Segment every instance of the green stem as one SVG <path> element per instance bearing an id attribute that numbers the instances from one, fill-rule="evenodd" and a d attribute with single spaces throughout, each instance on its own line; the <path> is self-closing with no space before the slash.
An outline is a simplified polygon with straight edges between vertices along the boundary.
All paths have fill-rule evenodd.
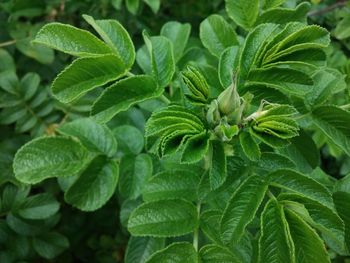
<path id="1" fill-rule="evenodd" d="M 6 42 L 0 43 L 0 47 L 3 47 L 11 45 L 16 43 L 16 40 L 11 40 Z"/>
<path id="2" fill-rule="evenodd" d="M 268 190 L 267 192 L 267 196 L 268 195 L 270 199 L 276 200 L 276 198 L 270 190 Z"/>
<path id="3" fill-rule="evenodd" d="M 161 100 L 165 103 L 168 104 L 170 104 L 171 101 L 164 95 L 162 95 L 159 97 L 160 99 Z"/>
<path id="4" fill-rule="evenodd" d="M 196 251 L 198 251 L 199 237 L 199 226 L 194 230 L 193 241 L 193 245 Z M 197 204 L 197 207 L 198 219 L 200 215 L 201 205 L 200 203 Z"/>

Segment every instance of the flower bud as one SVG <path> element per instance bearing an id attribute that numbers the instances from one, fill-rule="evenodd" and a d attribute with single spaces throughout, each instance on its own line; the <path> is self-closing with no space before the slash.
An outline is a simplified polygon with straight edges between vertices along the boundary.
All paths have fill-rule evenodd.
<path id="1" fill-rule="evenodd" d="M 192 103 L 197 104 L 206 104 L 207 100 L 209 96 L 209 87 L 207 82 L 203 75 L 194 67 L 192 66 L 188 66 L 186 71 L 183 72 L 182 75 L 184 81 L 190 92 L 190 94 L 185 94 L 186 96 Z"/>
<path id="2" fill-rule="evenodd" d="M 221 93 L 218 98 L 219 111 L 225 115 L 229 115 L 235 111 L 240 108 L 241 103 L 241 99 L 237 91 L 235 83 L 233 82 L 230 86 Z"/>

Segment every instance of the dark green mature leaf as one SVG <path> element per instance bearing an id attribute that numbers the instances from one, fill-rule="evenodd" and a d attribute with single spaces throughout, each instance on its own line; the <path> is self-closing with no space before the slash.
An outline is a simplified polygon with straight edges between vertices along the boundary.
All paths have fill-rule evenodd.
<path id="1" fill-rule="evenodd" d="M 201 248 L 199 252 L 201 260 L 202 263 L 215 263 L 219 262 L 226 263 L 241 263 L 241 260 L 233 253 L 228 248 L 217 245 L 211 244 L 212 245 L 207 245 Z"/>
<path id="2" fill-rule="evenodd" d="M 211 144 L 211 150 L 210 148 L 211 157 L 210 155 L 211 160 L 211 164 L 209 170 L 210 189 L 214 190 L 221 186 L 224 182 L 227 176 L 226 156 L 223 143 L 219 141 L 212 141 Z"/>
<path id="3" fill-rule="evenodd" d="M 220 230 L 220 225 L 217 223 L 221 221 L 220 220 L 222 216 L 222 211 L 218 210 L 207 210 L 201 214 L 200 221 L 200 227 L 204 234 L 214 243 L 222 245 L 223 243 L 221 239 Z"/>
<path id="4" fill-rule="evenodd" d="M 261 219 L 261 235 L 259 241 L 259 262 L 263 263 L 267 262 L 272 263 L 278 263 L 282 262 L 289 263 L 293 263 L 295 255 L 294 254 L 294 245 L 289 232 L 289 228 L 284 214 L 283 207 L 275 200 L 270 200 L 266 205 L 262 214 Z"/>
<path id="5" fill-rule="evenodd" d="M 125 197 L 132 198 L 130 199 L 135 199 L 140 196 L 142 192 L 146 182 L 151 177 L 153 168 L 152 161 L 151 157 L 147 154 L 142 153 L 136 156 L 137 157 L 131 156 L 127 156 L 122 159 L 120 171 L 121 175 L 119 186 L 120 193 Z"/>
<path id="6" fill-rule="evenodd" d="M 197 253 L 192 244 L 185 242 L 174 243 L 170 245 L 164 249 L 157 252 L 150 257 L 146 262 L 147 263 L 170 263 L 168 262 L 175 263 L 199 263 L 199 261 Z"/>
<path id="7" fill-rule="evenodd" d="M 258 16 L 259 10 L 259 0 L 225 0 L 226 6 L 226 10 L 230 18 L 238 25 L 246 29 L 247 29 L 251 28 L 254 24 Z"/>
<path id="8" fill-rule="evenodd" d="M 42 193 L 32 196 L 31 196 L 25 199 L 23 203 L 21 204 L 16 212 L 22 217 L 26 219 L 44 219 L 49 217 L 53 215 L 58 211 L 60 206 L 53 196 L 47 193 Z"/>
<path id="9" fill-rule="evenodd" d="M 38 254 L 44 258 L 49 259 L 55 258 L 56 257 L 69 247 L 69 241 L 66 237 L 59 233 L 55 232 L 50 232 L 43 234 L 34 238 L 33 241 L 33 246 L 35 250 Z"/>
<path id="10" fill-rule="evenodd" d="M 34 40 L 34 43 L 39 43 L 68 54 L 81 57 L 94 56 L 112 53 L 112 50 L 104 43 L 95 36 L 86 30 L 82 30 L 72 26 L 59 23 L 51 23 L 46 25 L 39 31 Z"/>
<path id="11" fill-rule="evenodd" d="M 90 151 L 101 153 L 111 157 L 116 153 L 117 149 L 117 142 L 114 137 L 110 129 L 105 125 L 96 123 L 96 122 L 89 118 L 81 118 L 68 123 L 64 124 L 58 128 L 58 131 L 64 135 L 73 136 L 79 139 L 82 144 Z"/>
<path id="12" fill-rule="evenodd" d="M 52 91 L 55 97 L 62 102 L 67 103 L 79 97 L 89 91 L 95 88 L 103 85 L 124 75 L 127 70 L 120 58 L 112 54 L 95 57 L 90 57 L 80 58 L 76 60 L 70 65 L 67 67 L 57 76 L 52 85 Z"/>
<path id="13" fill-rule="evenodd" d="M 345 225 L 345 240 L 347 248 L 350 252 L 350 193 L 338 191 L 333 194 L 333 196 L 336 208 Z"/>
<path id="14" fill-rule="evenodd" d="M 221 232 L 223 240 L 227 243 L 237 243 L 242 236 L 246 227 L 253 219 L 258 208 L 264 197 L 265 193 L 267 189 L 267 184 L 263 180 L 263 179 L 257 176 L 251 176 L 246 180 L 245 180 L 235 192 L 231 198 L 225 210 L 221 220 Z"/>
<path id="15" fill-rule="evenodd" d="M 227 47 L 238 45 L 238 42 L 236 34 L 231 25 L 227 22 L 226 22 L 224 18 L 218 15 L 211 15 L 203 21 L 200 25 L 200 38 L 204 46 L 208 49 L 210 53 L 219 58 L 221 54 Z"/>
<path id="16" fill-rule="evenodd" d="M 98 33 L 105 42 L 113 51 L 124 63 L 124 68 L 130 69 L 133 64 L 135 59 L 135 50 L 131 39 L 128 33 L 122 25 L 118 21 L 114 20 L 96 20 L 92 17 L 87 15 L 83 15 L 83 17 Z"/>
<path id="17" fill-rule="evenodd" d="M 350 119 L 350 113 L 347 111 L 342 109 L 335 106 L 319 106 L 314 109 L 312 113 L 313 120 L 319 129 L 321 129 L 328 138 L 339 147 L 348 155 L 350 156 L 350 125 L 349 127 Z"/>
<path id="18" fill-rule="evenodd" d="M 124 153 L 128 153 L 129 152 L 133 154 L 140 154 L 144 146 L 144 139 L 143 135 L 141 131 L 135 127 L 130 125 L 121 125 L 123 126 L 119 126 L 112 131 L 118 142 L 118 146 Z"/>
<path id="19" fill-rule="evenodd" d="M 296 263 L 313 263 L 317 262 L 322 263 L 330 263 L 330 259 L 323 243 L 323 242 L 315 231 L 304 221 L 300 217 L 290 210 L 286 210 L 286 216 L 290 230 L 291 235 L 294 243 L 295 249 Z"/>
<path id="20" fill-rule="evenodd" d="M 260 156 L 261 156 L 261 152 L 258 144 L 251 135 L 250 133 L 246 132 L 242 132 L 239 136 L 240 144 L 243 150 L 246 155 L 250 160 L 255 161 L 259 160 Z"/>
<path id="21" fill-rule="evenodd" d="M 73 184 L 73 185 L 69 187 L 64 196 L 66 202 L 84 211 L 94 211 L 102 206 L 110 199 L 114 192 L 119 178 L 119 168 L 117 162 L 112 160 L 108 161 L 106 157 L 102 156 L 97 156 L 90 164 Z"/>
<path id="22" fill-rule="evenodd" d="M 128 229 L 131 234 L 135 236 L 143 236 L 164 237 L 179 236 L 187 234 L 193 231 L 198 225 L 198 215 L 196 207 L 191 203 L 178 198 L 177 200 L 164 200 L 153 202 L 145 203 L 134 210 L 130 216 L 128 224 Z"/>
<path id="23" fill-rule="evenodd" d="M 194 173 L 188 170 L 175 170 L 171 171 L 165 171 L 158 174 L 150 178 L 146 184 L 143 191 L 143 199 L 148 202 L 149 201 L 163 200 L 170 199 L 175 199 L 181 197 L 187 200 L 191 201 L 195 201 L 197 198 L 197 189 L 199 182 L 199 177 Z"/>
<path id="24" fill-rule="evenodd" d="M 175 61 L 177 61 L 181 58 L 186 47 L 191 30 L 191 25 L 187 23 L 182 24 L 176 21 L 170 21 L 163 25 L 161 29 L 160 35 L 166 37 L 172 42 L 173 46 L 174 55 Z"/>
<path id="25" fill-rule="evenodd" d="M 76 174 L 84 168 L 87 162 L 90 159 L 87 150 L 79 143 L 71 138 L 61 137 L 40 137 L 26 144 L 16 153 L 13 165 L 15 175 L 17 179 L 24 183 L 35 184 L 47 178 L 59 176 L 72 176 Z"/>
<path id="26" fill-rule="evenodd" d="M 175 61 L 174 57 L 173 46 L 171 42 L 168 38 L 161 36 L 149 37 L 144 31 L 143 35 L 145 43 L 149 53 L 150 58 L 150 62 L 152 66 L 152 74 L 157 81 L 158 85 L 161 87 L 167 86 L 170 82 L 175 72 Z"/>
<path id="27" fill-rule="evenodd" d="M 93 105 L 91 113 L 95 119 L 101 122 L 107 122 L 111 119 L 118 113 L 126 110 L 135 104 L 149 99 L 157 97 L 161 95 L 163 91 L 163 89 L 159 87 L 151 76 L 142 75 L 138 76 L 135 76 L 124 79 L 114 84 L 107 88 L 95 102 Z"/>
<path id="28" fill-rule="evenodd" d="M 288 169 L 281 169 L 276 171 L 269 174 L 268 175 L 269 180 L 271 185 L 283 188 L 288 190 L 299 194 L 326 206 L 332 210 L 334 209 L 334 204 L 330 192 L 321 184 L 316 181 L 310 177 L 304 175 L 295 171 Z"/>
<path id="29" fill-rule="evenodd" d="M 305 2 L 303 2 L 293 9 L 285 8 L 274 8 L 266 11 L 259 16 L 256 22 L 256 24 L 268 23 L 283 24 L 290 22 L 299 22 L 306 23 L 307 14 L 311 7 L 309 3 Z"/>
<path id="30" fill-rule="evenodd" d="M 159 250 L 163 248 L 165 243 L 163 238 L 143 237 L 131 237 L 129 240 L 125 256 L 125 263 L 134 263 L 136 262 L 141 263 L 145 263 L 148 258 L 154 253 Z"/>
<path id="31" fill-rule="evenodd" d="M 257 168 L 270 172 L 274 171 L 278 169 L 288 168 L 291 169 L 295 169 L 296 167 L 295 163 L 289 159 L 289 158 L 279 154 L 271 152 L 263 152 L 260 159 L 259 160 L 256 164 Z"/>
<path id="32" fill-rule="evenodd" d="M 209 136 L 207 132 L 204 132 L 197 135 L 195 135 L 188 139 L 185 145 L 184 146 L 184 150 L 181 157 L 181 163 L 195 163 L 203 159 L 207 152 L 208 152 L 209 146 Z"/>

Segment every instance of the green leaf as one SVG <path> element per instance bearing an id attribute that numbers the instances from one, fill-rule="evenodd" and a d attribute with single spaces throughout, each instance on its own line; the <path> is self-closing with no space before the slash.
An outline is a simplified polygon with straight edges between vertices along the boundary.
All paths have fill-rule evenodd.
<path id="1" fill-rule="evenodd" d="M 148 258 L 154 253 L 164 247 L 164 239 L 160 238 L 144 237 L 131 237 L 129 240 L 126 251 L 125 258 L 125 263 L 145 263 Z"/>
<path id="2" fill-rule="evenodd" d="M 341 21 L 337 23 L 334 31 L 334 35 L 337 39 L 342 40 L 346 39 L 350 37 L 350 16 L 348 15 L 346 15 Z"/>
<path id="3" fill-rule="evenodd" d="M 278 169 L 288 168 L 292 169 L 296 168 L 296 166 L 294 162 L 290 160 L 290 158 L 276 153 L 270 152 L 263 152 L 259 160 L 256 164 L 257 168 L 270 172 L 274 171 Z"/>
<path id="4" fill-rule="evenodd" d="M 141 131 L 135 127 L 133 126 L 127 125 L 123 125 L 117 127 L 112 131 L 114 135 L 118 142 L 118 146 L 121 151 L 125 153 L 131 153 L 136 155 L 140 153 L 144 147 L 144 137 Z"/>
<path id="5" fill-rule="evenodd" d="M 304 175 L 295 171 L 288 169 L 281 169 L 276 171 L 269 174 L 268 175 L 269 180 L 271 185 L 279 187 L 299 194 L 300 195 L 308 198 L 326 206 L 332 210 L 334 210 L 334 206 L 332 198 L 330 192 L 322 185 L 310 177 Z"/>
<path id="6" fill-rule="evenodd" d="M 160 0 L 142 0 L 152 9 L 153 13 L 155 13 L 155 15 L 158 11 L 160 7 Z"/>
<path id="7" fill-rule="evenodd" d="M 105 156 L 97 156 L 82 173 L 76 181 L 69 187 L 64 196 L 66 202 L 83 211 L 93 211 L 103 206 L 112 196 L 115 190 L 119 176 L 119 168 L 117 162 L 112 160 L 108 161 Z"/>
<path id="8" fill-rule="evenodd" d="M 278 199 L 285 203 L 285 206 L 292 210 L 313 227 L 320 231 L 325 239 L 328 246 L 329 246 L 338 253 L 343 254 L 344 248 L 344 224 L 342 220 L 336 213 L 336 212 L 323 205 L 319 203 L 304 197 L 297 194 L 282 194 L 278 196 Z"/>
<path id="9" fill-rule="evenodd" d="M 33 246 L 36 252 L 42 257 L 48 259 L 52 259 L 56 257 L 69 247 L 69 242 L 67 238 L 61 234 L 56 232 L 49 232 L 33 238 Z"/>
<path id="10" fill-rule="evenodd" d="M 128 224 L 128 229 L 131 234 L 135 236 L 145 236 L 162 237 L 179 236 L 187 234 L 193 231 L 198 225 L 198 215 L 196 207 L 193 204 L 183 200 L 180 199 L 176 200 L 164 200 L 153 202 L 145 203 L 134 210 L 130 216 Z"/>
<path id="11" fill-rule="evenodd" d="M 151 157 L 147 154 L 142 153 L 136 156 L 137 157 L 131 156 L 127 156 L 122 159 L 120 171 L 121 175 L 119 186 L 120 193 L 124 196 L 133 199 L 135 199 L 140 196 L 142 192 L 146 182 L 151 177 L 153 168 L 152 165 L 152 161 Z"/>
<path id="12" fill-rule="evenodd" d="M 160 36 L 149 37 L 147 33 L 144 30 L 143 36 L 149 55 L 151 61 L 150 62 L 152 66 L 152 74 L 157 81 L 157 82 L 160 87 L 164 87 L 168 85 L 172 79 L 175 72 L 175 61 L 174 57 L 173 46 L 170 40 L 166 37 Z"/>
<path id="13" fill-rule="evenodd" d="M 73 176 L 83 169 L 89 158 L 87 150 L 79 143 L 71 138 L 59 137 L 40 137 L 24 145 L 15 155 L 13 166 L 15 175 L 18 180 L 24 183 L 34 184 L 51 177 L 68 176 Z"/>
<path id="14" fill-rule="evenodd" d="M 227 47 L 238 45 L 238 42 L 236 34 L 231 25 L 227 22 L 226 22 L 224 18 L 218 15 L 211 15 L 203 21 L 200 25 L 200 38 L 204 46 L 208 49 L 210 53 L 219 58 L 221 54 Z"/>
<path id="15" fill-rule="evenodd" d="M 150 257 L 146 262 L 147 263 L 170 263 L 168 262 L 175 263 L 199 263 L 199 261 L 197 253 L 192 244 L 185 242 L 181 242 L 177 243 L 174 243 L 170 245 L 164 249 L 157 252 Z"/>
<path id="16" fill-rule="evenodd" d="M 225 263 L 241 263 L 242 261 L 233 253 L 228 248 L 213 244 L 211 244 L 205 246 L 201 248 L 199 252 L 201 260 L 202 263 L 216 263 L 220 262 Z"/>
<path id="17" fill-rule="evenodd" d="M 126 6 L 128 11 L 134 15 L 136 15 L 139 8 L 139 4 L 140 0 L 126 0 Z"/>
<path id="18" fill-rule="evenodd" d="M 315 231 L 297 215 L 293 212 L 289 210 L 286 211 L 286 216 L 295 248 L 296 262 L 299 263 L 316 263 L 314 262 L 323 263 L 330 263 L 330 260 L 328 254 L 322 241 Z"/>
<path id="19" fill-rule="evenodd" d="M 229 47 L 222 52 L 219 61 L 219 66 L 218 70 L 219 74 L 219 79 L 222 86 L 228 88 L 226 87 L 230 86 L 233 81 L 234 74 L 235 74 L 234 70 L 237 69 L 239 60 L 239 50 L 238 46 L 232 46 L 234 47 Z"/>
<path id="20" fill-rule="evenodd" d="M 25 201 L 21 204 L 16 212 L 22 217 L 26 219 L 44 219 L 49 217 L 53 215 L 58 211 L 60 206 L 53 196 L 47 193 L 42 193 L 32 196 L 31 196 L 25 199 Z"/>
<path id="21" fill-rule="evenodd" d="M 170 21 L 163 25 L 161 29 L 160 35 L 165 37 L 167 38 L 172 42 L 175 61 L 177 61 L 181 58 L 186 47 L 190 35 L 191 29 L 191 25 L 188 23 L 181 24 L 181 23 L 174 21 Z"/>
<path id="22" fill-rule="evenodd" d="M 223 184 L 226 179 L 227 175 L 226 157 L 224 147 L 222 142 L 216 141 L 212 141 L 210 151 L 211 164 L 209 170 L 210 188 L 213 190 L 217 189 L 217 188 Z"/>
<path id="23" fill-rule="evenodd" d="M 221 221 L 220 220 L 222 216 L 222 211 L 218 210 L 207 210 L 201 214 L 200 221 L 200 228 L 203 232 L 213 243 L 221 245 L 223 244 L 220 233 L 220 225 L 217 223 Z"/>
<path id="24" fill-rule="evenodd" d="M 130 69 L 133 64 L 135 60 L 135 49 L 132 41 L 128 33 L 122 25 L 118 21 L 114 20 L 96 20 L 92 17 L 87 15 L 83 15 L 83 17 L 98 33 L 105 42 L 124 63 L 124 68 Z"/>
<path id="25" fill-rule="evenodd" d="M 221 227 L 221 234 L 223 239 L 225 243 L 237 243 L 242 236 L 246 227 L 253 219 L 257 210 L 259 207 L 265 195 L 267 188 L 267 184 L 259 177 L 254 175 L 249 177 L 245 180 L 235 192 L 229 201 L 226 207 L 220 223 Z"/>
<path id="26" fill-rule="evenodd" d="M 265 85 L 276 89 L 288 95 L 292 94 L 298 96 L 303 96 L 307 93 L 312 89 L 313 82 L 312 78 L 303 72 L 297 70 L 286 68 L 268 67 L 270 68 L 253 70 L 249 73 L 248 80 L 245 85 Z"/>
<path id="27" fill-rule="evenodd" d="M 126 70 L 121 59 L 114 55 L 110 54 L 97 57 L 88 57 L 75 59 L 72 64 L 67 67 L 57 76 L 52 85 L 52 91 L 54 96 L 63 103 L 68 103 L 81 96 L 87 92 L 93 89 L 101 86 L 120 77 L 126 73 Z"/>
<path id="28" fill-rule="evenodd" d="M 259 0 L 225 0 L 226 6 L 226 10 L 230 18 L 238 25 L 246 29 L 247 29 L 251 28 L 254 24 L 258 16 L 259 10 Z"/>
<path id="29" fill-rule="evenodd" d="M 157 97 L 161 95 L 163 91 L 163 89 L 159 87 L 151 76 L 142 75 L 131 77 L 121 80 L 107 88 L 95 102 L 93 105 L 91 113 L 96 120 L 100 122 L 107 122 L 113 118 L 116 114 L 127 109 L 136 104 L 145 100 Z"/>
<path id="30" fill-rule="evenodd" d="M 56 50 L 67 53 L 74 56 L 82 57 L 93 56 L 112 53 L 112 50 L 104 43 L 99 39 L 89 32 L 85 30 L 82 30 L 72 26 L 59 23 L 51 23 L 44 26 L 38 33 L 35 38 L 33 42 L 45 45 Z"/>
<path id="31" fill-rule="evenodd" d="M 261 233 L 259 241 L 259 262 L 280 263 L 280 262 L 291 263 L 295 262 L 294 259 L 294 245 L 289 232 L 289 229 L 282 206 L 275 200 L 270 200 L 266 205 L 262 213 L 261 220 Z"/>
<path id="32" fill-rule="evenodd" d="M 266 11 L 261 14 L 258 18 L 256 22 L 256 24 L 268 23 L 283 24 L 291 22 L 297 22 L 306 23 L 307 18 L 307 14 L 310 9 L 311 5 L 307 2 L 303 2 L 293 9 L 285 8 L 274 8 Z"/>
<path id="33" fill-rule="evenodd" d="M 260 149 L 258 144 L 251 135 L 250 133 L 246 132 L 241 132 L 239 136 L 240 144 L 244 152 L 249 159 L 253 161 L 256 161 L 260 159 L 261 153 Z"/>
<path id="34" fill-rule="evenodd" d="M 62 134 L 75 137 L 79 139 L 82 144 L 90 151 L 106 154 L 107 156 L 112 157 L 116 153 L 117 149 L 117 142 L 114 137 L 110 129 L 105 125 L 97 123 L 91 119 L 87 118 L 81 118 L 68 123 L 66 123 L 56 129 Z"/>
<path id="35" fill-rule="evenodd" d="M 185 145 L 184 146 L 184 150 L 181 157 L 181 163 L 185 163 L 189 164 L 191 163 L 195 163 L 203 159 L 207 152 L 208 152 L 209 146 L 209 136 L 206 131 L 197 135 L 195 135 L 188 139 Z"/>
<path id="36" fill-rule="evenodd" d="M 146 183 L 143 192 L 143 198 L 146 202 L 151 201 L 163 200 L 170 199 L 175 199 L 181 197 L 187 200 L 191 201 L 195 201 L 197 198 L 197 189 L 199 182 L 199 177 L 194 173 L 190 171 L 186 170 L 173 170 L 171 171 L 165 171 L 157 174 L 149 179 Z"/>
<path id="37" fill-rule="evenodd" d="M 350 129 L 349 125 L 350 121 L 350 113 L 347 111 L 342 109 L 335 106 L 320 106 L 313 109 L 312 114 L 313 120 L 317 127 L 322 130 L 325 135 L 335 144 L 343 150 L 346 154 L 350 156 Z"/>
<path id="38" fill-rule="evenodd" d="M 262 9 L 265 10 L 272 8 L 274 8 L 278 6 L 283 4 L 286 1 L 284 0 L 263 0 L 261 4 L 262 5 Z"/>
<path id="39" fill-rule="evenodd" d="M 345 225 L 345 240 L 347 248 L 350 252 L 350 193 L 349 193 L 338 191 L 333 194 L 333 196 L 336 208 Z"/>

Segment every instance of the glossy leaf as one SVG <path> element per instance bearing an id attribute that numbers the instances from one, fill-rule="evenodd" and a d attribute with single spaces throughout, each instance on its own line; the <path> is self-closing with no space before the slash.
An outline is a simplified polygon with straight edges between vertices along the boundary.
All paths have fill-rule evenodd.
<path id="1" fill-rule="evenodd" d="M 17 179 L 24 183 L 35 184 L 47 178 L 61 176 L 72 176 L 76 174 L 84 168 L 89 158 L 87 150 L 79 143 L 71 138 L 59 137 L 40 137 L 24 145 L 16 154 L 13 165 L 15 175 Z"/>
<path id="2" fill-rule="evenodd" d="M 133 262 L 145 263 L 148 258 L 154 253 L 159 250 L 163 248 L 164 244 L 164 239 L 160 238 L 144 237 L 131 237 L 129 240 L 125 256 L 125 263 L 135 263 Z"/>
<path id="3" fill-rule="evenodd" d="M 146 262 L 147 263 L 166 263 L 170 262 L 175 263 L 199 263 L 199 261 L 197 253 L 194 248 L 192 244 L 186 242 L 182 242 L 180 243 L 174 243 L 170 245 L 164 249 L 157 252 L 150 257 Z"/>
<path id="4" fill-rule="evenodd" d="M 179 199 L 177 200 L 167 200 L 145 203 L 134 210 L 130 216 L 128 224 L 128 229 L 131 234 L 135 236 L 144 236 L 163 237 L 180 236 L 192 232 L 198 225 L 198 219 L 197 210 L 195 206 L 187 201 Z"/>
<path id="5" fill-rule="evenodd" d="M 44 258 L 49 259 L 50 259 L 54 258 L 60 254 L 66 249 L 69 247 L 69 241 L 66 237 L 59 233 L 55 232 L 49 232 L 34 238 L 33 241 L 33 246 L 35 250 L 38 254 Z"/>

